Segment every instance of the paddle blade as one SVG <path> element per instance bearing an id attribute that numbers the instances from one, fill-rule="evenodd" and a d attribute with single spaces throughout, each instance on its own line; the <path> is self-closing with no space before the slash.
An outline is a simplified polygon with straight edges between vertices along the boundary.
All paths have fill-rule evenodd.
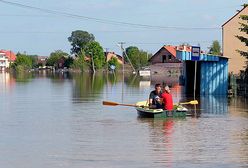
<path id="1" fill-rule="evenodd" d="M 189 104 L 195 105 L 199 103 L 198 102 L 197 100 L 192 100 L 194 101 L 190 101 Z"/>
<path id="2" fill-rule="evenodd" d="M 103 101 L 102 104 L 105 105 L 111 106 L 115 106 L 120 105 L 118 103 L 114 102 L 107 101 Z"/>
<path id="3" fill-rule="evenodd" d="M 194 105 L 198 104 L 198 101 L 196 100 L 191 100 L 193 101 L 178 103 L 181 104 L 189 104 Z"/>

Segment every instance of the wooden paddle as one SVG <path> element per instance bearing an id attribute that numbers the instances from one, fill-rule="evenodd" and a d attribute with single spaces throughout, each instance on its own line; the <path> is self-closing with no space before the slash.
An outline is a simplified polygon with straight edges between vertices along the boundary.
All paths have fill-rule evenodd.
<path id="1" fill-rule="evenodd" d="M 194 105 L 198 104 L 198 101 L 197 100 L 193 100 L 188 102 L 184 102 L 178 103 L 182 105 L 185 104 L 189 104 Z"/>
<path id="2" fill-rule="evenodd" d="M 127 106 L 136 107 L 140 107 L 134 104 L 125 104 L 114 102 L 107 101 L 103 101 L 102 103 L 103 105 L 114 106 L 118 106 L 118 105 L 123 106 Z"/>

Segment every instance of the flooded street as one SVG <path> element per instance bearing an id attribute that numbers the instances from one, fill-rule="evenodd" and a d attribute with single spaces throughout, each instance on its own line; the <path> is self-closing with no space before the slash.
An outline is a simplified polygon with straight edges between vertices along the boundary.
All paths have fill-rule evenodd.
<path id="1" fill-rule="evenodd" d="M 139 118 L 135 109 L 131 107 L 116 106 L 114 107 L 101 105 L 103 100 L 132 104 L 147 99 L 150 92 L 154 86 L 154 81 L 142 80 L 134 76 L 125 76 L 125 82 L 122 82 L 122 76 L 96 74 L 94 77 L 88 74 L 52 74 L 46 73 L 19 75 L 14 76 L 0 72 L 0 166 L 6 168 L 44 168 L 48 167 L 59 168 L 101 168 L 105 167 L 122 168 L 130 167 L 135 168 L 149 168 L 153 167 L 160 168 L 190 168 L 194 167 L 209 168 L 248 168 L 248 99 L 217 97 L 212 96 L 198 98 L 200 104 L 196 107 L 201 117 L 188 117 L 181 119 L 151 119 Z M 177 84 L 172 84 L 172 91 L 174 102 L 193 100 L 188 96 L 181 93 L 183 89 Z M 188 108 L 195 108 L 189 105 Z"/>

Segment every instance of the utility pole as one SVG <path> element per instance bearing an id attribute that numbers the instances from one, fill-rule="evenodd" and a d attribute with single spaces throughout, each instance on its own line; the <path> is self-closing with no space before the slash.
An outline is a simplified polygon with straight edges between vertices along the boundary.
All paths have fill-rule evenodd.
<path id="1" fill-rule="evenodd" d="M 105 48 L 105 52 L 108 53 L 109 48 Z"/>
<path id="2" fill-rule="evenodd" d="M 119 42 L 118 44 L 120 45 L 122 52 L 122 60 L 123 66 L 122 64 L 123 77 L 124 75 L 124 51 L 123 44 L 125 44 L 125 42 Z"/>
<path id="3" fill-rule="evenodd" d="M 131 66 L 133 70 L 134 75 L 136 72 L 135 68 L 133 67 L 132 63 L 127 54 L 124 48 L 123 49 L 123 44 L 125 44 L 125 42 L 119 42 L 118 45 L 121 49 L 123 53 L 122 53 L 123 67 L 123 74 L 124 72 L 124 63 L 125 63 L 124 59 L 124 55 L 125 55 Z"/>
<path id="4" fill-rule="evenodd" d="M 123 44 L 125 44 L 125 42 L 119 42 L 118 44 L 120 47 L 122 51 L 122 78 L 123 76 L 122 83 L 122 103 L 124 99 L 124 51 Z"/>

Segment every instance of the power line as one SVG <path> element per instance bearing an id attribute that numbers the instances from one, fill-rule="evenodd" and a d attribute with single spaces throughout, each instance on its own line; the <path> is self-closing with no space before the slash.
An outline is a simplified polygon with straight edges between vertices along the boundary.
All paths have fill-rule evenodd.
<path id="1" fill-rule="evenodd" d="M 114 34 L 123 33 L 133 33 L 150 32 L 161 32 L 166 31 L 163 29 L 144 29 L 140 30 L 141 29 L 137 30 L 92 30 L 92 32 L 97 33 L 116 33 Z M 33 34 L 58 34 L 67 33 L 70 31 L 1 31 L 0 29 L 0 34 L 30 34 L 28 33 Z M 172 31 L 181 31 L 177 29 L 176 30 L 170 29 L 171 30 L 166 30 L 167 31 L 165 32 Z M 194 31 L 192 30 L 185 30 L 188 31 Z M 208 31 L 210 30 L 205 30 Z"/>
<path id="2" fill-rule="evenodd" d="M 211 41 L 202 41 L 198 40 L 200 41 L 171 41 L 157 42 L 126 42 L 127 44 L 140 45 L 156 45 L 160 44 L 158 45 L 165 44 L 173 44 L 188 43 L 208 43 L 213 42 L 213 40 Z"/>
<path id="3" fill-rule="evenodd" d="M 32 6 L 22 4 L 13 2 L 6 1 L 4 0 L 0 0 L 0 2 L 14 6 L 15 6 L 28 9 L 37 10 L 39 11 L 57 15 L 62 15 L 67 17 L 81 19 L 93 21 L 95 22 L 108 24 L 115 25 L 129 26 L 133 27 L 151 29 L 171 29 L 190 30 L 213 30 L 220 29 L 222 28 L 216 27 L 185 27 L 167 26 L 160 26 L 143 24 L 126 22 L 110 20 L 106 19 L 102 19 L 80 15 L 73 14 L 69 13 L 56 11 L 48 9 L 40 8 Z"/>

